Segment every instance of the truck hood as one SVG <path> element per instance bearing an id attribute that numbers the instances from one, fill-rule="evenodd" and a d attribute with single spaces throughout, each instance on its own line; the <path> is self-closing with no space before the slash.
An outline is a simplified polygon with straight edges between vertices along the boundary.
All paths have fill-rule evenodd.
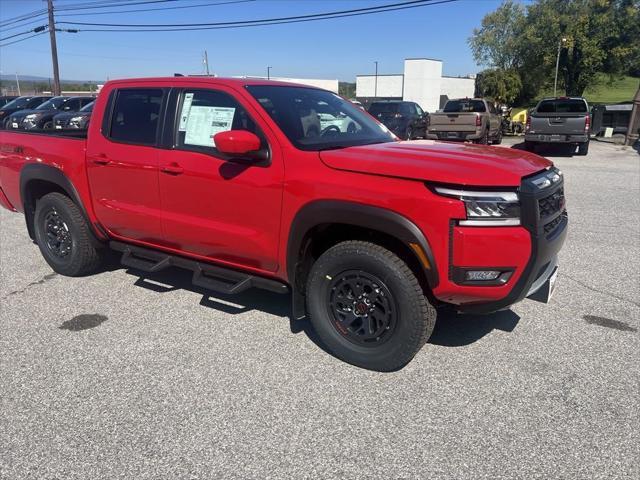
<path id="1" fill-rule="evenodd" d="M 458 143 L 447 143 L 425 140 L 415 141 L 393 142 L 324 151 L 320 152 L 320 159 L 330 168 L 361 173 L 443 183 L 476 186 L 518 186 L 521 182 L 522 177 L 535 173 L 553 165 L 550 161 L 536 155 L 524 151 L 506 148 Z"/>

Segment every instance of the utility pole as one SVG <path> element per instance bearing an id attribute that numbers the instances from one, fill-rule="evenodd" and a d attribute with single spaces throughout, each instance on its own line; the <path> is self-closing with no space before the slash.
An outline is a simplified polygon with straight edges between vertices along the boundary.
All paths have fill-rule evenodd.
<path id="1" fill-rule="evenodd" d="M 270 80 L 270 71 L 272 67 L 271 66 L 267 66 L 267 80 Z"/>
<path id="2" fill-rule="evenodd" d="M 375 74 L 374 93 L 374 98 L 377 98 L 377 93 L 378 75 L 378 61 L 374 61 L 375 65 Z"/>
<path id="3" fill-rule="evenodd" d="M 55 30 L 54 13 L 53 0 L 47 0 L 48 14 L 48 27 L 50 36 L 53 70 L 54 82 L 53 89 L 53 95 L 57 96 L 61 94 L 58 60 Z"/>
<path id="4" fill-rule="evenodd" d="M 208 77 L 210 74 L 207 51 L 205 49 L 204 54 L 204 62 L 206 74 Z"/>
<path id="5" fill-rule="evenodd" d="M 556 97 L 558 73 L 559 65 L 559 59 L 561 51 L 562 45 L 568 40 L 564 37 L 559 41 L 557 55 L 555 72 L 554 91 L 554 97 Z"/>
<path id="6" fill-rule="evenodd" d="M 18 77 L 18 73 L 16 72 L 15 76 L 16 78 L 16 82 L 17 86 L 18 96 L 21 96 L 20 86 Z"/>

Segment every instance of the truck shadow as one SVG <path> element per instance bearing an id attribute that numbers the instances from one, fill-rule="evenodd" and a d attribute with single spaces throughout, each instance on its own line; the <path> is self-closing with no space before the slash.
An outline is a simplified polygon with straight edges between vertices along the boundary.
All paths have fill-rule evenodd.
<path id="1" fill-rule="evenodd" d="M 125 270 L 126 273 L 138 278 L 133 282 L 135 286 L 159 293 L 163 293 L 179 290 L 186 290 L 202 295 L 199 305 L 221 312 L 234 315 L 256 310 L 275 316 L 289 319 L 290 331 L 295 334 L 303 332 L 320 348 L 330 353 L 316 334 L 308 319 L 294 320 L 291 315 L 291 296 L 278 294 L 264 290 L 251 289 L 236 295 L 225 295 L 195 286 L 191 282 L 192 273 L 176 268 L 170 268 L 161 272 L 150 274 L 132 269 Z M 474 343 L 494 330 L 512 332 L 521 317 L 509 310 L 487 315 L 477 315 L 459 314 L 447 309 L 442 309 L 438 315 L 435 329 L 429 341 L 431 344 L 450 347 L 460 347 Z"/>
<path id="2" fill-rule="evenodd" d="M 576 155 L 576 147 L 572 145 L 559 144 L 555 145 L 551 144 L 552 145 L 542 145 L 538 146 L 535 153 L 538 155 L 548 157 L 572 157 Z M 514 149 L 525 151 L 524 142 L 523 142 L 512 145 L 511 148 Z"/>

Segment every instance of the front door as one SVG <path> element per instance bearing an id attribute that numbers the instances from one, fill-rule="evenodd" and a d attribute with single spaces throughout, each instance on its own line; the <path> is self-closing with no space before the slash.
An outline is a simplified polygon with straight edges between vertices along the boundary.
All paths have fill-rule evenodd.
<path id="1" fill-rule="evenodd" d="M 234 92 L 223 87 L 198 89 L 186 88 L 179 93 L 174 136 L 174 149 L 160 151 L 159 183 L 163 214 L 162 223 L 166 246 L 234 266 L 246 267 L 273 273 L 277 268 L 278 245 L 283 188 L 283 165 L 280 150 L 268 128 L 256 124 L 257 113 L 239 101 Z M 220 131 L 233 130 L 249 130 L 262 138 L 265 146 L 270 147 L 271 160 L 262 165 L 236 163 L 229 161 L 217 151 L 212 137 Z"/>
<path id="2" fill-rule="evenodd" d="M 163 89 L 134 89 L 114 90 L 110 96 L 111 114 L 100 134 L 96 129 L 87 145 L 87 171 L 96 215 L 101 224 L 113 234 L 122 238 L 158 244 L 162 240 L 160 200 L 158 186 L 158 151 L 156 145 L 164 94 Z"/>

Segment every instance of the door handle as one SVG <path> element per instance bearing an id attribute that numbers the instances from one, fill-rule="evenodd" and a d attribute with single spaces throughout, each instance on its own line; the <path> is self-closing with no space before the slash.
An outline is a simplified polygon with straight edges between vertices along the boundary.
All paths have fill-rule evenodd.
<path id="1" fill-rule="evenodd" d="M 172 175 L 178 175 L 183 174 L 184 170 L 180 165 L 176 163 L 172 163 L 162 168 L 161 171 L 164 173 Z"/>
<path id="2" fill-rule="evenodd" d="M 103 153 L 101 153 L 96 155 L 96 156 L 91 158 L 92 162 L 98 165 L 106 165 L 110 163 L 112 161 Z"/>

